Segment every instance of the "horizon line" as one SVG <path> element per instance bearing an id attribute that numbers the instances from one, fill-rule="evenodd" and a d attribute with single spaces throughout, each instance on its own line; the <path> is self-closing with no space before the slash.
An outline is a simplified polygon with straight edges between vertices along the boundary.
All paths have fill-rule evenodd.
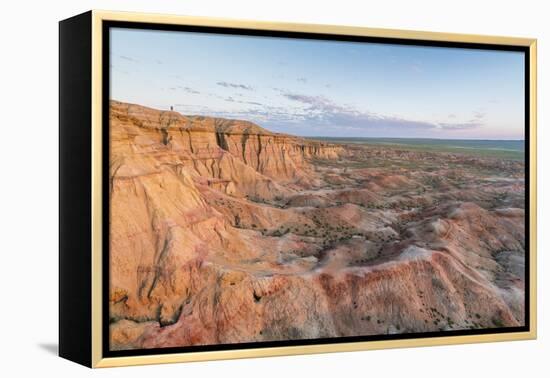
<path id="1" fill-rule="evenodd" d="M 343 140 L 348 139 L 410 139 L 441 140 L 445 140 L 482 141 L 512 141 L 525 142 L 525 138 L 521 139 L 502 139 L 480 138 L 453 138 L 419 137 L 399 137 L 389 136 L 373 137 L 367 136 L 365 137 L 359 136 L 339 137 L 333 136 L 311 135 L 295 135 L 304 138 L 316 138 L 339 139 Z"/>

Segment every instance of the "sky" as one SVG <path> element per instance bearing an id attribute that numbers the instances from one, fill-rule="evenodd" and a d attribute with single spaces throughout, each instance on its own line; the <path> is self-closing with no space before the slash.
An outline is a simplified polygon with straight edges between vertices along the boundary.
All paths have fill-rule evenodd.
<path id="1" fill-rule="evenodd" d="M 272 131 L 304 136 L 433 138 L 454 139 L 524 139 L 524 53 L 518 52 L 297 39 L 112 28 L 110 39 L 110 85 L 111 99 L 167 110 L 172 106 L 181 114 L 213 116 L 248 120 Z"/>

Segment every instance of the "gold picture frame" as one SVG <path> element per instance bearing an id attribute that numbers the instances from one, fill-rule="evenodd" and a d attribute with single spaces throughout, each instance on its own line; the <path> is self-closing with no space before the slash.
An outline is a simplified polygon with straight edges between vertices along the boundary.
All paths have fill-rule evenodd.
<path id="1" fill-rule="evenodd" d="M 60 291 L 60 355 L 91 367 L 105 367 L 274 356 L 457 344 L 536 339 L 537 334 L 536 247 L 537 178 L 536 153 L 537 39 L 384 29 L 344 26 L 269 22 L 152 14 L 100 11 L 94 10 L 60 23 L 60 77 L 61 179 L 62 195 L 66 202 L 61 202 Z M 410 40 L 524 47 L 528 53 L 528 96 L 529 160 L 526 170 L 529 175 L 529 199 L 528 210 L 529 234 L 525 236 L 529 243 L 528 258 L 529 277 L 525 278 L 528 284 L 528 331 L 466 335 L 445 335 L 434 337 L 269 347 L 113 357 L 104 357 L 104 300 L 106 291 L 102 281 L 105 270 L 103 258 L 104 209 L 103 205 L 105 164 L 103 150 L 103 130 L 105 119 L 104 81 L 105 55 L 103 48 L 105 24 L 110 22 L 139 23 L 145 27 L 149 24 L 193 26 L 296 33 L 305 33 Z M 87 122 L 78 136 L 89 148 L 90 169 L 83 173 L 82 188 L 89 187 L 87 192 L 73 193 L 64 179 L 73 172 L 64 150 L 65 143 L 76 138 L 66 129 L 76 122 Z M 89 197 L 85 203 L 87 211 L 80 216 L 90 216 L 88 220 L 81 223 L 71 221 L 73 214 L 67 208 L 87 193 Z M 88 235 L 86 239 L 64 241 L 69 232 Z M 74 311 L 76 290 L 81 292 L 83 307 Z M 84 65 L 82 72 L 66 73 L 71 63 Z M 73 351 L 80 342 L 87 345 L 79 351 Z M 82 251 L 84 258 L 74 257 Z M 79 315 L 78 311 L 86 311 L 86 316 Z M 89 77 L 82 77 L 89 70 Z M 80 83 L 75 91 L 75 82 Z M 80 320 L 69 320 L 81 316 Z"/>

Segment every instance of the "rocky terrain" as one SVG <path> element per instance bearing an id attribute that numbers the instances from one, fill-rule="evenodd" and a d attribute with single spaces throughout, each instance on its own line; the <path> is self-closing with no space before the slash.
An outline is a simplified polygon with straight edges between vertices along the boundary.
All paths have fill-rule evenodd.
<path id="1" fill-rule="evenodd" d="M 519 326 L 524 324 L 524 162 L 457 154 L 414 151 L 357 145 L 339 145 L 272 133 L 250 122 L 180 114 L 112 101 L 110 108 L 111 151 L 110 166 L 110 345 L 113 350 L 418 332 Z"/>

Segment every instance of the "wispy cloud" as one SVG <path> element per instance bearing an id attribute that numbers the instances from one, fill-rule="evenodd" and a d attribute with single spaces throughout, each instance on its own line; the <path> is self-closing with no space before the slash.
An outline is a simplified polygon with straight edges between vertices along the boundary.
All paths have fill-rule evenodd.
<path id="1" fill-rule="evenodd" d="M 315 108 L 327 110 L 331 110 L 337 107 L 339 107 L 330 100 L 323 96 L 318 95 L 314 96 L 301 94 L 288 92 L 283 92 L 283 96 L 291 100 L 297 101 L 310 106 L 311 108 Z"/>
<path id="2" fill-rule="evenodd" d="M 184 112 L 228 118 L 249 120 L 274 130 L 279 129 L 304 130 L 305 124 L 310 130 L 316 130 L 320 135 L 326 132 L 337 133 L 339 129 L 363 133 L 373 133 L 384 132 L 396 135 L 414 135 L 420 132 L 441 131 L 452 131 L 474 129 L 483 126 L 482 119 L 474 118 L 465 122 L 435 122 L 423 121 L 359 110 L 352 105 L 340 104 L 324 96 L 289 92 L 279 88 L 272 89 L 291 103 L 276 105 L 272 98 L 264 103 L 241 98 L 235 95 L 227 96 L 212 95 L 225 101 L 229 108 L 223 110 L 218 108 L 190 106 L 179 106 Z M 448 118 L 456 118 L 455 114 L 450 114 Z"/>
<path id="3" fill-rule="evenodd" d="M 243 101 L 242 103 L 253 105 L 259 106 L 263 106 L 263 104 L 258 102 L 250 101 Z"/>
<path id="4" fill-rule="evenodd" d="M 178 85 L 178 86 L 169 87 L 168 89 L 173 90 L 180 90 L 190 94 L 200 94 L 201 92 L 197 90 L 187 86 L 182 86 Z"/>
<path id="5" fill-rule="evenodd" d="M 304 77 L 300 77 L 296 79 L 299 82 L 304 83 L 304 84 L 308 82 L 308 79 Z"/>
<path id="6" fill-rule="evenodd" d="M 227 96 L 229 97 L 224 98 L 225 101 L 230 102 L 244 104 L 252 105 L 257 106 L 264 106 L 264 104 L 258 102 L 250 101 L 238 100 L 231 96 Z"/>
<path id="7" fill-rule="evenodd" d="M 250 90 L 250 91 L 254 89 L 252 86 L 239 83 L 234 83 L 222 81 L 215 83 L 219 86 L 230 88 L 239 89 Z"/>
<path id="8" fill-rule="evenodd" d="M 479 119 L 472 120 L 461 123 L 420 121 L 368 112 L 358 110 L 351 106 L 338 104 L 331 100 L 323 96 L 313 96 L 288 92 L 283 94 L 284 97 L 290 100 L 298 102 L 303 105 L 301 116 L 307 121 L 327 125 L 345 127 L 350 127 L 356 129 L 368 129 L 381 128 L 388 129 L 427 130 L 432 129 L 455 130 L 471 129 L 483 126 Z"/>
<path id="9" fill-rule="evenodd" d="M 463 130 L 474 129 L 482 126 L 482 123 L 478 122 L 473 121 L 475 120 L 470 120 L 470 121 L 462 123 L 438 123 L 437 126 L 442 129 L 447 130 Z"/>
<path id="10" fill-rule="evenodd" d="M 485 118 L 486 114 L 487 113 L 483 110 L 482 109 L 478 110 L 475 110 L 473 114 L 474 118 L 478 119 L 482 119 Z"/>
<path id="11" fill-rule="evenodd" d="M 137 63 L 140 61 L 136 59 L 128 56 L 122 55 L 118 55 L 119 58 L 124 60 L 132 62 Z"/>
<path id="12" fill-rule="evenodd" d="M 185 91 L 191 94 L 200 94 L 201 92 L 189 87 L 185 86 L 185 87 L 181 88 Z"/>

